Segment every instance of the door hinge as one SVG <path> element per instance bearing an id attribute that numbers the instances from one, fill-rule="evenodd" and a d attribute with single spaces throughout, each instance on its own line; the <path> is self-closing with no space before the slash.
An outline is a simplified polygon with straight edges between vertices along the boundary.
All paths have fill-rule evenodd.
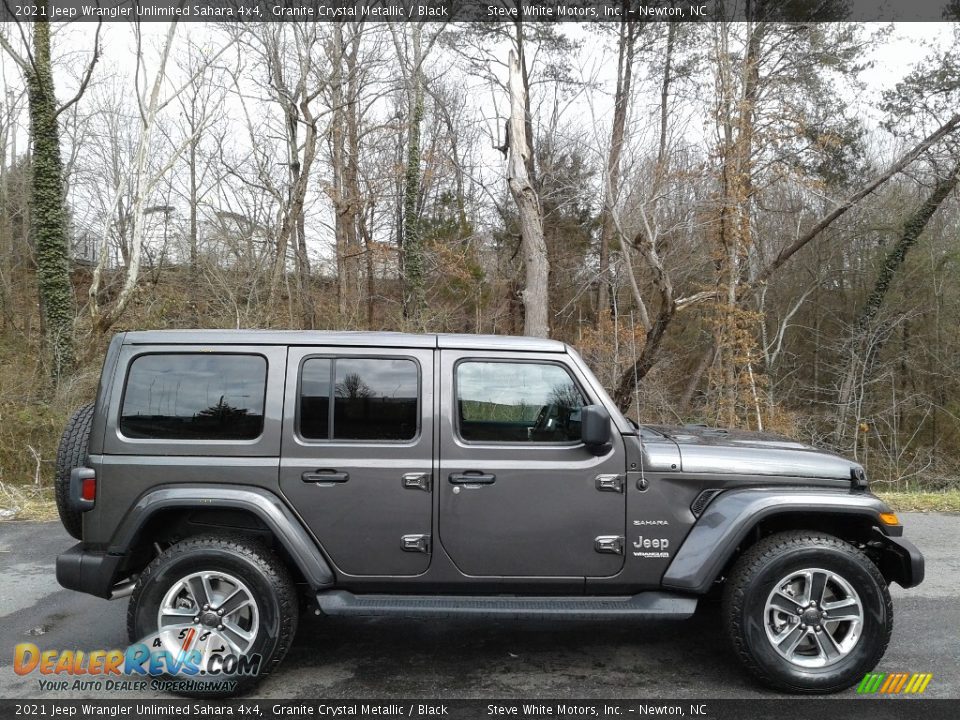
<path id="1" fill-rule="evenodd" d="M 424 534 L 403 535 L 401 539 L 401 544 L 403 551 L 409 552 L 430 553 L 430 535 Z"/>
<path id="2" fill-rule="evenodd" d="M 403 487 L 407 489 L 417 489 L 426 491 L 430 491 L 431 485 L 431 477 L 429 473 L 423 472 L 412 472 L 402 475 L 402 481 Z"/>
<path id="3" fill-rule="evenodd" d="M 616 474 L 602 474 L 595 477 L 596 489 L 603 492 L 611 492 L 622 493 L 624 489 L 624 479 L 622 475 Z"/>
<path id="4" fill-rule="evenodd" d="M 622 555 L 624 548 L 624 536 L 598 536 L 595 540 L 595 551 L 599 553 Z"/>

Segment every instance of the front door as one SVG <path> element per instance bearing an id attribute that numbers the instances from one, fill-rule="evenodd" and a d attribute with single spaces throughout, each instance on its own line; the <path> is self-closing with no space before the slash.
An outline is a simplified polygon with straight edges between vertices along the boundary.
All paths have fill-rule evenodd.
<path id="1" fill-rule="evenodd" d="M 597 458 L 580 441 L 580 407 L 600 402 L 576 369 L 560 354 L 525 353 L 523 359 L 494 352 L 443 350 L 441 354 L 441 400 L 440 457 L 437 488 L 440 504 L 439 533 L 444 549 L 463 573 L 476 576 L 549 577 L 602 577 L 616 574 L 622 568 L 625 525 L 625 452 L 621 438 L 615 432 L 611 449 Z"/>
<path id="2" fill-rule="evenodd" d="M 345 574 L 410 576 L 424 572 L 430 564 L 433 473 L 433 350 L 387 349 L 372 352 L 333 347 L 299 347 L 289 349 L 280 477 L 281 490 L 306 522 L 334 564 Z"/>

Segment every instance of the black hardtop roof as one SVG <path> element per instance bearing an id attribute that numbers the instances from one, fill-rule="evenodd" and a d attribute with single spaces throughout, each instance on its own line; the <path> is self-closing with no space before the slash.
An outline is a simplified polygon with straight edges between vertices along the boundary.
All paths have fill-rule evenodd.
<path id="1" fill-rule="evenodd" d="M 124 334 L 123 344 L 254 345 L 314 345 L 375 347 L 388 347 L 509 350 L 531 352 L 564 352 L 567 346 L 556 340 L 518 336 L 431 333 L 425 334 L 373 331 L 325 331 L 269 330 L 178 329 L 166 330 L 131 331 Z"/>

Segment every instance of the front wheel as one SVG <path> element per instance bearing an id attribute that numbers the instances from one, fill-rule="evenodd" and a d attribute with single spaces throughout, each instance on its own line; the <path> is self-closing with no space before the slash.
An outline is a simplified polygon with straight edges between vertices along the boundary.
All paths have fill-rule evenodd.
<path id="1" fill-rule="evenodd" d="M 728 577 L 723 600 L 723 612 L 732 646 L 746 668 L 765 684 L 780 690 L 799 693 L 833 693 L 854 685 L 876 666 L 887 648 L 893 625 L 892 603 L 885 580 L 873 562 L 859 549 L 835 537 L 820 533 L 799 531 L 774 534 L 758 542 L 737 561 Z"/>
<path id="2" fill-rule="evenodd" d="M 144 643 L 154 667 L 161 663 L 165 679 L 174 693 L 201 696 L 228 696 L 246 691 L 271 672 L 287 653 L 296 631 L 298 610 L 296 590 L 286 568 L 271 550 L 259 542 L 243 537 L 205 536 L 186 539 L 171 546 L 150 563 L 137 581 L 128 610 L 128 632 L 131 643 Z"/>

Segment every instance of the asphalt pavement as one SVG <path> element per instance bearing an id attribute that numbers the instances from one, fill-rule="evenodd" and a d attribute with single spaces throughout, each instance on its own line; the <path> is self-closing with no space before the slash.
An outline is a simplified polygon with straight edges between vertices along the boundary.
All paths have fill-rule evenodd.
<path id="1" fill-rule="evenodd" d="M 691 620 L 622 623 L 609 621 L 453 621 L 303 617 L 294 646 L 281 667 L 254 692 L 253 698 L 335 698 L 747 698 L 775 696 L 747 677 L 724 643 L 717 606 L 703 606 Z M 29 641 L 44 649 L 106 649 L 126 647 L 125 618 L 127 600 L 107 601 L 61 589 L 54 576 L 54 558 L 74 542 L 57 523 L 0 522 L 0 698 L 98 698 L 98 692 L 39 692 L 37 673 L 20 677 L 13 672 L 13 647 Z M 921 548 L 927 559 L 927 578 L 920 587 L 905 591 L 894 584 L 895 627 L 891 644 L 877 672 L 933 672 L 926 697 L 960 699 L 960 514 L 902 514 L 907 536 Z M 138 693 L 117 693 L 111 697 L 138 698 Z M 853 697 L 854 689 L 833 697 Z"/>

